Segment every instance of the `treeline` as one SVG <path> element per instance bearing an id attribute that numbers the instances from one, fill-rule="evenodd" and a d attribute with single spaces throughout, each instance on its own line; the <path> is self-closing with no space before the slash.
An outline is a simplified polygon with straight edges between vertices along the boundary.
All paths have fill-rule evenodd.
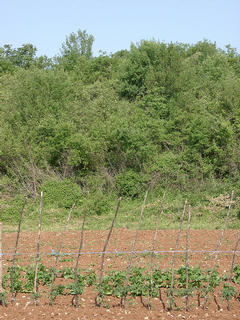
<path id="1" fill-rule="evenodd" d="M 142 41 L 137 44 L 132 44 L 130 50 L 125 50 L 110 54 L 102 53 L 95 58 L 92 53 L 92 46 L 94 38 L 85 31 L 79 31 L 68 36 L 63 44 L 59 55 L 51 59 L 45 56 L 38 57 L 36 48 L 30 43 L 17 48 L 5 44 L 0 50 L 0 187 L 2 193 L 10 193 L 14 191 L 29 192 L 34 196 L 38 193 L 43 184 L 53 180 L 69 181 L 80 186 L 84 190 L 102 194 L 120 194 L 124 196 L 137 197 L 149 186 L 153 188 L 160 186 L 187 188 L 198 185 L 209 179 L 229 179 L 233 181 L 239 180 L 240 150 L 239 146 L 240 130 L 240 55 L 228 45 L 225 50 L 218 49 L 215 43 L 204 41 L 191 45 L 179 43 L 165 43 L 154 41 Z"/>

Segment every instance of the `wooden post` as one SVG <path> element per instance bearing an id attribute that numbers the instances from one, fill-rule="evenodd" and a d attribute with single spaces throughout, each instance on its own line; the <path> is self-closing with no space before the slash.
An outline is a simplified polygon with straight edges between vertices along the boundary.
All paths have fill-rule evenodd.
<path id="1" fill-rule="evenodd" d="M 79 260 L 83 244 L 83 239 L 84 231 L 86 216 L 88 212 L 88 208 L 89 192 L 87 192 L 86 207 L 85 212 L 83 218 L 81 231 L 80 236 L 80 241 L 79 246 L 78 253 L 76 257 L 76 261 L 74 275 L 75 293 L 72 299 L 72 305 L 75 305 L 73 306 L 77 307 L 79 306 L 79 302 L 78 295 L 76 288 L 77 288 L 78 274 L 78 268 Z"/>
<path id="2" fill-rule="evenodd" d="M 102 251 L 102 255 L 100 271 L 99 281 L 99 285 L 101 284 L 103 276 L 104 260 L 106 249 L 111 236 L 115 221 L 116 220 L 120 205 L 121 199 L 122 199 L 121 196 L 118 200 L 118 202 L 114 217 L 113 218 L 111 226 L 106 240 Z M 101 306 L 99 305 L 102 303 L 98 302 L 98 298 L 101 297 L 101 293 L 98 293 L 96 297 L 95 298 L 95 305 L 97 306 Z"/>
<path id="3" fill-rule="evenodd" d="M 160 219 L 163 212 L 163 202 L 165 198 L 166 192 L 164 192 L 163 197 L 161 203 L 160 209 L 157 216 L 156 225 L 154 236 L 152 244 L 152 249 L 150 265 L 150 291 L 152 294 L 153 280 L 153 272 L 154 254 L 156 243 L 157 238 L 157 234 L 159 226 Z M 163 300 L 162 299 L 161 288 L 159 288 L 159 298 L 162 304 L 164 311 L 165 309 L 165 304 Z M 151 308 L 151 299 L 152 295 L 149 295 L 148 298 L 148 302 L 147 306 L 150 310 Z"/>
<path id="4" fill-rule="evenodd" d="M 186 301 L 185 299 L 186 305 L 186 311 L 189 311 L 189 234 L 190 230 L 191 214 L 191 207 L 189 204 L 188 215 L 188 220 L 186 234 L 186 250 L 185 261 L 186 279 Z"/>
<path id="5" fill-rule="evenodd" d="M 0 221 L 0 294 L 4 293 L 3 292 L 2 281 L 2 224 Z"/>
<path id="6" fill-rule="evenodd" d="M 17 256 L 17 252 L 18 248 L 19 239 L 21 231 L 21 227 L 24 210 L 26 204 L 27 198 L 28 197 L 25 197 L 20 214 L 18 226 L 17 236 L 16 240 L 14 253 L 13 257 L 11 271 L 10 276 L 11 290 L 10 288 L 11 294 L 11 299 L 12 305 L 15 300 L 16 292 L 14 292 L 14 278 L 15 264 Z"/>
<path id="7" fill-rule="evenodd" d="M 169 310 L 171 311 L 173 307 L 173 305 L 175 305 L 173 293 L 174 285 L 174 273 L 176 256 L 176 252 L 178 248 L 180 235 L 181 235 L 182 227 L 183 222 L 186 209 L 187 201 L 186 199 L 185 202 L 182 214 L 180 221 L 179 228 L 176 240 L 175 247 L 172 259 L 171 276 L 171 285 L 168 297 L 169 303 Z"/>
<path id="8" fill-rule="evenodd" d="M 214 265 L 210 272 L 207 284 L 206 291 L 204 299 L 203 309 L 206 309 L 207 304 L 209 297 L 209 293 L 210 283 L 212 278 L 213 272 L 217 265 L 217 260 L 219 252 L 218 253 L 220 246 L 221 248 L 221 243 L 224 235 L 227 224 L 229 220 L 229 217 L 232 204 L 233 203 L 234 191 L 232 191 L 231 198 L 229 203 L 228 210 L 225 220 L 223 228 L 221 232 L 220 237 L 217 244 L 215 252 L 216 252 L 215 254 Z M 217 302 L 215 294 L 213 292 L 215 303 L 217 304 L 218 308 L 219 311 L 221 308 Z"/>
<path id="9" fill-rule="evenodd" d="M 0 305 L 5 306 L 6 306 L 6 302 L 5 291 L 3 290 L 2 281 L 3 278 L 2 273 L 3 269 L 2 268 L 3 255 L 2 250 L 2 224 L 0 221 Z"/>
<path id="10" fill-rule="evenodd" d="M 43 192 L 41 192 L 40 205 L 39 221 L 38 232 L 37 248 L 36 261 L 35 269 L 34 286 L 34 303 L 36 307 L 38 303 L 38 283 L 37 281 L 38 267 L 40 259 L 40 240 L 41 234 L 42 216 L 42 210 L 43 196 Z"/>
<path id="11" fill-rule="evenodd" d="M 125 287 L 128 288 L 129 281 L 131 269 L 134 252 L 136 243 L 137 243 L 138 236 L 141 224 L 142 218 L 144 211 L 146 201 L 148 194 L 148 189 L 145 194 L 144 200 L 142 205 L 141 208 L 138 224 L 138 225 L 133 243 L 131 249 L 131 253 L 128 266 L 126 270 L 126 276 Z M 127 308 L 126 307 L 126 301 L 127 295 L 124 295 L 121 299 L 120 303 L 121 307 Z"/>

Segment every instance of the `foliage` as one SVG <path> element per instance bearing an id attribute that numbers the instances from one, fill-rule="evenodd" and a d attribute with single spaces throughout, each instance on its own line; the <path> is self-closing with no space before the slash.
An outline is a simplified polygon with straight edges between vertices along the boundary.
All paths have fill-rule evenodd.
<path id="1" fill-rule="evenodd" d="M 222 292 L 222 298 L 228 301 L 230 301 L 232 299 L 236 292 L 236 289 L 232 286 L 229 284 L 224 284 Z"/>
<path id="2" fill-rule="evenodd" d="M 116 187 L 120 195 L 123 196 L 131 197 L 132 198 L 137 197 L 143 192 L 144 188 L 144 184 L 143 180 L 140 176 L 139 173 L 135 172 L 132 170 L 128 170 L 126 171 L 121 173 L 117 175 L 115 181 Z"/>
<path id="3" fill-rule="evenodd" d="M 89 212 L 90 214 L 94 214 L 99 216 L 101 215 L 108 214 L 111 209 L 110 203 L 110 199 L 103 193 L 101 191 L 97 191 L 89 202 Z"/>
<path id="4" fill-rule="evenodd" d="M 0 305 L 5 306 L 6 306 L 8 301 L 7 302 L 7 297 L 6 292 L 2 291 L 0 294 Z"/>
<path id="5" fill-rule="evenodd" d="M 68 179 L 59 180 L 55 179 L 50 179 L 45 181 L 42 185 L 42 190 L 44 193 L 44 202 L 47 204 L 51 205 L 56 202 L 58 208 L 71 208 L 74 203 L 77 205 L 81 204 L 82 199 L 81 188 L 75 183 Z"/>
<path id="6" fill-rule="evenodd" d="M 233 282 L 239 284 L 240 282 L 240 266 L 238 265 L 236 265 L 233 270 Z"/>
<path id="7" fill-rule="evenodd" d="M 52 270 L 48 268 L 41 263 L 38 265 L 37 280 L 38 284 L 45 285 L 49 285 L 51 284 L 52 274 Z M 25 285 L 24 286 L 24 290 L 27 292 L 32 292 L 33 290 L 35 275 L 35 265 L 31 265 L 33 266 L 28 266 L 25 272 L 24 278 L 26 279 Z"/>
<path id="8" fill-rule="evenodd" d="M 65 286 L 60 284 L 61 285 L 54 286 L 50 292 L 49 295 L 50 299 L 50 303 L 52 304 L 54 300 L 55 300 L 58 295 L 62 295 L 64 294 Z"/>
<path id="9" fill-rule="evenodd" d="M 18 48 L 12 48 L 12 45 L 6 44 L 2 47 L 0 47 L 0 75 L 4 73 L 12 73 L 18 68 L 30 69 L 32 66 L 36 66 L 40 69 L 46 69 L 52 67 L 52 62 L 50 58 L 43 56 L 37 57 L 36 55 L 37 49 L 31 44 L 24 44 Z"/>
<path id="10" fill-rule="evenodd" d="M 78 53 L 80 55 L 84 55 L 88 57 L 88 58 L 91 57 L 92 53 L 92 46 L 94 39 L 93 35 L 88 35 L 86 31 L 87 30 L 80 31 L 82 30 L 78 30 L 77 33 L 72 33 L 67 37 L 65 42 L 62 46 L 62 52 L 63 56 L 65 56 L 74 52 L 74 53 Z"/>
<path id="11" fill-rule="evenodd" d="M 192 300 L 197 294 L 197 300 L 199 305 L 201 298 L 211 295 L 216 299 L 216 294 L 220 294 L 223 300 L 228 302 L 227 308 L 230 308 L 229 302 L 234 298 L 238 299 L 237 294 L 239 287 L 233 278 L 230 282 L 226 274 L 220 275 L 217 269 L 206 270 L 202 269 L 198 266 L 190 267 L 186 271 L 186 266 L 182 266 L 174 270 L 174 280 L 172 294 L 169 295 L 171 284 L 171 270 L 165 270 L 157 268 L 151 271 L 145 268 L 137 267 L 131 267 L 127 286 L 127 274 L 126 270 L 110 270 L 105 273 L 100 282 L 95 271 L 91 269 L 77 271 L 77 281 L 75 281 L 75 270 L 71 267 L 56 269 L 54 274 L 59 280 L 64 278 L 64 284 L 62 282 L 52 286 L 52 269 L 47 267 L 39 263 L 37 282 L 40 287 L 39 296 L 46 292 L 50 299 L 51 303 L 60 295 L 82 295 L 86 287 L 90 287 L 94 288 L 98 295 L 98 303 L 103 304 L 106 297 L 114 297 L 122 300 L 125 296 L 140 297 L 143 304 L 146 306 L 143 301 L 143 297 L 149 297 L 159 298 L 164 305 L 163 297 L 171 300 L 171 305 L 175 307 L 175 299 L 178 297 L 192 296 Z M 35 266 L 31 265 L 24 267 L 16 265 L 12 273 L 12 268 L 7 268 L 7 273 L 3 277 L 3 287 L 5 296 L 11 288 L 11 273 L 13 277 L 13 292 L 16 294 L 20 292 L 32 293 L 35 274 Z M 186 272 L 188 272 L 188 290 L 186 280 Z M 165 291 L 164 296 L 159 292 Z M 239 269 L 238 265 L 234 266 Z"/>
<path id="12" fill-rule="evenodd" d="M 66 286 L 66 289 L 68 289 L 68 294 L 72 295 L 81 294 L 79 295 L 83 294 L 84 290 L 84 277 L 82 275 L 78 275 L 76 284 L 75 282 L 73 282 L 71 283 Z"/>
<path id="13" fill-rule="evenodd" d="M 132 44 L 130 50 L 121 51 L 108 55 L 102 52 L 97 58 L 92 55 L 93 36 L 84 31 L 79 30 L 68 36 L 62 46 L 61 54 L 53 60 L 36 56 L 37 49 L 32 44 L 25 44 L 16 49 L 7 44 L 0 48 L 0 189 L 4 194 L 29 193 L 34 199 L 43 188 L 52 188 L 49 183 L 54 180 L 59 182 L 58 192 L 52 193 L 46 201 L 60 207 L 69 207 L 71 202 L 78 197 L 76 183 L 85 191 L 90 191 L 93 195 L 91 214 L 96 209 L 98 215 L 109 212 L 106 207 L 118 194 L 134 199 L 140 198 L 144 189 L 148 186 L 157 191 L 159 187 L 174 189 L 191 190 L 211 181 L 227 182 L 237 185 L 239 180 L 240 150 L 239 146 L 240 130 L 240 58 L 236 51 L 228 46 L 225 51 L 217 48 L 216 44 L 205 40 L 192 45 L 177 43 L 165 43 L 153 40 Z M 64 196 L 66 181 L 70 181 L 69 186 L 74 194 Z M 97 184 L 93 184 L 93 176 Z"/>

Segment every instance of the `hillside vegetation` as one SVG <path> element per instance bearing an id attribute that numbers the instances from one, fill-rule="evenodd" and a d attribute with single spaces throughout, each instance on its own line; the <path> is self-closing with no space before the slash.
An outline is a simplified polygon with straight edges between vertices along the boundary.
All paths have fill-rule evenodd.
<path id="1" fill-rule="evenodd" d="M 83 207 L 87 190 L 90 194 L 89 210 L 93 214 L 101 215 L 109 212 L 119 195 L 127 200 L 126 206 L 138 206 L 146 189 L 150 188 L 150 203 L 162 197 L 163 192 L 167 191 L 166 202 L 178 208 L 182 200 L 188 196 L 193 205 L 209 205 L 208 196 L 216 197 L 235 190 L 235 197 L 239 197 L 240 177 L 239 167 L 240 163 L 240 55 L 228 45 L 225 50 L 217 48 L 215 43 L 204 40 L 193 45 L 178 43 L 168 43 L 144 40 L 137 44 L 132 44 L 130 49 L 107 55 L 103 53 L 96 57 L 92 55 L 93 36 L 81 30 L 69 35 L 62 46 L 60 54 L 52 59 L 36 55 L 37 49 L 29 43 L 15 49 L 8 45 L 0 48 L 0 163 L 1 221 L 15 222 L 23 196 L 27 194 L 31 198 L 29 212 L 37 206 L 40 191 L 44 192 L 46 207 L 69 209 L 75 201 L 77 208 Z M 235 206 L 235 219 L 239 216 L 239 207 Z"/>

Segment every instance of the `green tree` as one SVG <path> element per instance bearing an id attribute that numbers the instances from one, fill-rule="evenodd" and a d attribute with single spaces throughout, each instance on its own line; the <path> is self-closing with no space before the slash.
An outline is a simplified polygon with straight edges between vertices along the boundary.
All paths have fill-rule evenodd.
<path id="1" fill-rule="evenodd" d="M 77 33 L 72 33 L 68 36 L 67 36 L 65 41 L 62 45 L 61 53 L 61 57 L 57 60 L 68 70 L 72 70 L 75 66 L 80 58 L 84 56 L 87 60 L 88 59 L 92 57 L 92 46 L 94 41 L 94 37 L 93 36 L 88 34 L 85 30 L 81 31 L 82 30 L 78 30 Z"/>
<path id="2" fill-rule="evenodd" d="M 167 97 L 169 98 L 173 95 L 176 94 L 177 88 L 175 84 L 176 80 L 181 68 L 182 59 L 185 57 L 185 46 L 180 44 L 172 44 L 174 43 L 167 44 L 154 41 L 142 41 L 137 45 L 132 44 L 129 56 L 123 60 L 122 67 L 122 74 L 120 74 L 119 89 L 120 96 L 133 100 L 137 98 L 141 98 L 156 87 L 162 87 Z"/>
<path id="3" fill-rule="evenodd" d="M 31 44 L 25 44 L 20 47 L 15 49 L 10 45 L 7 44 L 0 48 L 0 64 L 2 71 L 5 71 L 10 70 L 14 67 L 20 67 L 26 69 L 27 69 L 33 64 L 36 57 L 36 55 L 37 49 Z M 5 67 L 8 66 L 7 68 Z"/>

